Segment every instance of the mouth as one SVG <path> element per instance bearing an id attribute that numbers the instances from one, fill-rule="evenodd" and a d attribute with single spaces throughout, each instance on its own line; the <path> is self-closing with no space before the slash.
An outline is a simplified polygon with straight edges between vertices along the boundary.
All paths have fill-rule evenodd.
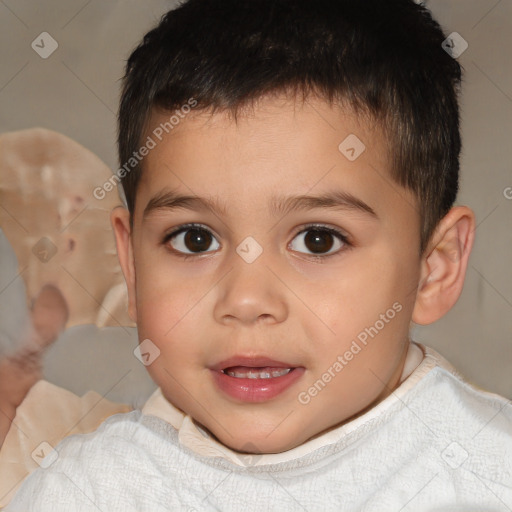
<path id="1" fill-rule="evenodd" d="M 275 398 L 291 387 L 304 374 L 305 368 L 296 365 L 261 357 L 235 357 L 228 360 L 223 361 L 210 368 L 215 384 L 220 391 L 239 402 L 263 402 Z"/>
<path id="2" fill-rule="evenodd" d="M 276 368 L 272 367 L 252 368 L 241 366 L 234 366 L 222 370 L 223 373 L 231 377 L 237 378 L 260 379 L 269 379 L 285 376 L 295 368 Z"/>

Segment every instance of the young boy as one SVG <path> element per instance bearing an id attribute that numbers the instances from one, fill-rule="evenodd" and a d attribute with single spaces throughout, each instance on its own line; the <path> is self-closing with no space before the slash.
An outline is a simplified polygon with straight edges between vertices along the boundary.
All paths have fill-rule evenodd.
<path id="1" fill-rule="evenodd" d="M 30 476 L 7 510 L 196 510 L 491 511 L 512 510 L 512 408 L 506 399 L 474 389 L 436 352 L 409 340 L 410 321 L 426 325 L 442 317 L 460 297 L 476 224 L 470 208 L 452 206 L 457 194 L 460 144 L 457 96 L 461 67 L 441 46 L 446 37 L 426 9 L 409 0 L 316 0 L 190 0 L 166 15 L 133 53 L 128 62 L 119 116 L 119 153 L 122 166 L 115 177 L 121 180 L 128 207 L 111 212 L 119 257 L 128 286 L 130 315 L 138 324 L 141 359 L 160 388 L 141 411 L 112 416 L 92 434 L 69 437 L 57 446 L 50 462 Z"/>

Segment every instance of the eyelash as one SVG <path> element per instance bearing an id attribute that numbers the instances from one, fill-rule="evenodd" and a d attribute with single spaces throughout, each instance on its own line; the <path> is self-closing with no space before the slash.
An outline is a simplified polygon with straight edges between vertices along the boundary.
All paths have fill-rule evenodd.
<path id="1" fill-rule="evenodd" d="M 331 254 L 313 254 L 299 253 L 317 262 L 321 262 L 330 257 L 337 256 L 349 248 L 353 246 L 348 237 L 336 229 L 331 227 L 320 224 L 309 224 L 304 226 L 293 236 L 292 240 L 299 235 L 314 229 L 329 233 L 340 240 L 343 244 L 342 248 Z M 168 242 L 174 237 L 193 228 L 198 228 L 206 231 L 213 235 L 211 231 L 202 224 L 190 223 L 188 224 L 184 224 L 169 233 L 165 234 L 161 242 L 162 245 L 167 246 Z M 186 254 L 171 248 L 168 248 L 172 253 L 180 257 L 184 260 L 195 257 L 207 254 L 211 251 L 206 251 L 194 254 Z"/>

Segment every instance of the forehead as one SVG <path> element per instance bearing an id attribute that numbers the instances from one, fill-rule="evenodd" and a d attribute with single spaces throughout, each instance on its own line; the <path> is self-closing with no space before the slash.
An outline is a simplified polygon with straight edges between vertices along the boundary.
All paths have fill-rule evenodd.
<path id="1" fill-rule="evenodd" d="M 333 190 L 341 190 L 378 209 L 388 204 L 396 204 L 397 199 L 413 204 L 415 200 L 410 193 L 392 181 L 388 145 L 379 126 L 357 116 L 352 110 L 312 97 L 303 102 L 284 97 L 262 98 L 235 120 L 230 112 L 191 111 L 178 117 L 175 112 L 153 112 L 145 137 L 151 137 L 155 144 L 144 159 L 143 170 L 138 192 L 138 215 L 142 213 L 150 201 L 166 190 L 178 190 L 188 195 L 213 198 L 227 210 L 232 209 L 243 214 L 247 205 L 267 213 L 277 194 L 286 195 L 324 194 Z"/>
<path id="2" fill-rule="evenodd" d="M 201 150 L 214 150 L 230 156 L 249 154 L 253 151 L 252 156 L 264 157 L 260 150 L 264 145 L 275 150 L 269 157 L 278 157 L 278 147 L 285 151 L 293 150 L 297 156 L 303 151 L 320 151 L 328 146 L 337 154 L 340 138 L 351 133 L 363 139 L 384 157 L 383 151 L 388 146 L 378 124 L 358 115 L 349 106 L 337 104 L 329 105 L 326 101 L 312 95 L 303 101 L 283 95 L 260 98 L 249 106 L 242 107 L 235 116 L 230 110 L 221 110 L 214 113 L 210 110 L 197 110 L 189 109 L 185 112 L 179 109 L 169 112 L 153 110 L 146 134 L 156 139 L 157 151 L 152 151 L 147 160 L 153 160 L 164 152 L 167 145 L 183 146 L 184 142 L 191 146 L 201 142 Z M 217 147 L 216 143 L 221 140 L 229 142 L 227 146 Z M 250 144 L 243 144 L 244 139 Z"/>

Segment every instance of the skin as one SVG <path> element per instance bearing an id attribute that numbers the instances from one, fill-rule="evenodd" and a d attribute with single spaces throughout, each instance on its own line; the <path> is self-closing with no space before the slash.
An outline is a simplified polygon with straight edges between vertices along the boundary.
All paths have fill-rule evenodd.
<path id="1" fill-rule="evenodd" d="M 167 399 L 208 429 L 220 441 L 234 450 L 268 453 L 283 452 L 353 418 L 379 402 L 398 386 L 409 344 L 410 320 L 421 324 L 434 322 L 453 306 L 461 291 L 474 231 L 474 216 L 467 207 L 453 208 L 439 224 L 424 255 L 419 254 L 420 222 L 416 197 L 391 180 L 386 141 L 381 132 L 347 110 L 312 97 L 304 103 L 281 96 L 262 98 L 236 122 L 225 112 L 191 112 L 145 157 L 143 174 L 137 193 L 132 232 L 127 210 L 117 207 L 111 215 L 120 261 L 127 282 L 130 316 L 137 323 L 140 340 L 149 339 L 160 349 L 160 356 L 147 368 Z M 214 383 L 211 367 L 234 355 L 261 355 L 305 369 L 302 377 L 278 397 L 259 403 L 243 403 L 224 394 Z M 268 204 L 273 195 L 318 195 L 334 190 L 346 191 L 370 206 L 377 216 L 352 208 L 319 208 L 274 215 Z M 297 398 L 327 371 L 365 328 L 372 326 L 396 302 L 402 309 L 308 404 L 301 404 Z M 189 195 L 219 198 L 226 212 L 183 208 L 154 210 L 143 219 L 144 209 L 155 195 L 170 189 Z M 176 239 L 161 243 L 166 233 L 188 222 L 200 223 L 214 235 L 211 248 L 184 259 L 177 250 L 192 252 Z M 322 233 L 322 240 L 334 243 L 329 255 L 315 256 L 305 241 L 304 227 L 312 222 L 337 229 L 349 238 L 347 246 Z M 337 148 L 350 133 L 365 143 L 366 150 L 352 163 Z M 254 238 L 264 250 L 250 265 L 235 250 L 248 235 Z M 154 112 L 147 135 L 169 116 Z"/>

